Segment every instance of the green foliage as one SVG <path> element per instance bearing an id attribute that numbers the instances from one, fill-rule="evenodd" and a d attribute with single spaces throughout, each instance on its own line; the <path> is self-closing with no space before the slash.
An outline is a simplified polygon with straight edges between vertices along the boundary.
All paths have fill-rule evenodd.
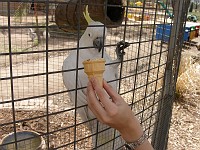
<path id="1" fill-rule="evenodd" d="M 194 12 L 190 13 L 189 11 L 188 15 L 195 15 L 197 17 L 197 21 L 200 21 L 200 12 Z"/>
<path id="2" fill-rule="evenodd" d="M 133 7 L 134 5 L 134 3 L 133 2 L 129 2 L 129 6 Z"/>
<path id="3" fill-rule="evenodd" d="M 39 43 L 38 39 L 35 39 L 33 43 L 34 47 L 35 46 L 39 45 Z"/>
<path id="4" fill-rule="evenodd" d="M 26 15 L 28 11 L 27 12 L 29 5 L 30 4 L 21 2 L 18 7 L 16 11 L 15 12 L 14 17 L 15 15 L 15 20 L 16 22 L 20 22 L 21 24 L 23 16 L 25 16 Z"/>

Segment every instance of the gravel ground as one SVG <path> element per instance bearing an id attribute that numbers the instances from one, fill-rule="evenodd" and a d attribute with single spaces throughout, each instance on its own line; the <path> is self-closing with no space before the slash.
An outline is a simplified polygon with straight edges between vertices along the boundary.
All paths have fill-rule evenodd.
<path id="1" fill-rule="evenodd" d="M 168 150 L 198 150 L 200 146 L 200 127 L 199 123 L 200 119 L 200 107 L 199 103 L 200 99 L 200 95 L 195 95 L 187 94 L 179 98 L 174 104 L 170 131 L 169 132 L 169 137 Z M 14 75 L 27 75 L 37 73 L 45 72 L 45 53 L 41 53 L 43 54 L 39 56 L 37 54 L 33 56 L 26 55 L 13 57 L 14 67 Z M 63 113 L 50 117 L 51 130 L 65 128 L 65 132 L 57 132 L 51 135 L 49 139 L 52 139 L 51 144 L 52 147 L 60 142 L 63 144 L 64 140 L 71 143 L 74 139 L 74 135 L 69 133 L 74 132 L 74 128 L 66 128 L 74 123 L 74 118 L 67 113 Z M 19 87 L 15 93 L 15 98 L 22 98 L 36 95 L 45 93 L 45 77 L 40 77 L 40 78 L 36 76 L 28 80 L 20 81 L 21 79 L 16 80 L 15 86 Z M 25 121 L 24 124 L 17 124 L 17 129 L 22 129 L 36 130 L 42 133 L 46 131 L 46 122 L 45 117 L 41 117 L 33 120 Z M 49 57 L 49 71 L 56 71 L 60 70 L 63 60 L 66 56 L 60 55 L 58 52 Z M 49 76 L 49 81 L 51 81 L 49 85 L 49 91 L 52 92 L 63 90 L 64 88 L 61 81 L 61 74 L 57 74 L 54 76 Z M 45 112 L 39 110 L 27 111 L 20 111 L 20 110 L 16 112 L 16 118 L 32 118 L 45 115 Z M 54 40 L 50 39 L 49 44 L 50 49 L 65 47 L 73 47 L 73 42 L 66 41 L 61 42 L 60 39 Z M 30 42 L 27 34 L 23 35 L 23 39 L 26 44 L 19 48 L 17 44 L 19 39 L 16 36 L 19 35 L 21 36 L 21 33 L 16 33 L 12 35 L 15 36 L 15 40 L 11 42 L 14 43 L 14 48 L 17 52 L 20 48 L 20 51 L 24 49 L 24 47 L 32 47 L 32 43 Z M 9 74 L 9 58 L 5 57 L 4 59 L 0 59 L 0 65 L 1 77 L 7 77 Z M 49 99 L 49 103 L 53 105 L 52 111 L 53 113 L 53 109 L 58 109 L 61 111 L 59 107 L 55 107 L 59 104 L 63 104 L 60 100 L 65 99 L 68 103 L 68 98 L 66 94 L 61 94 L 60 97 L 55 97 L 51 96 Z M 0 115 L 0 121 L 4 123 L 11 121 L 12 117 L 12 111 L 4 109 Z M 0 87 L 2 94 L 0 97 L 5 100 L 10 100 L 10 95 L 9 86 L 6 87 Z M 0 140 L 5 135 L 13 131 L 12 125 L 2 127 L 0 131 Z M 91 139 L 90 137 L 84 141 L 81 141 L 78 145 L 83 149 L 90 149 Z M 85 133 L 89 135 L 88 130 L 84 126 L 80 124 L 79 127 L 81 132 L 77 134 L 81 138 L 85 138 Z M 45 101 L 42 99 L 36 99 L 40 108 L 45 108 Z M 31 106 L 29 110 L 36 107 L 34 100 L 33 103 L 29 104 Z M 113 41 L 109 41 L 109 44 L 115 43 L 120 39 L 114 39 Z M 66 138 L 62 139 L 62 134 L 69 134 Z M 148 49 L 148 45 L 143 45 L 140 47 L 144 47 L 144 50 Z M 123 36 L 123 34 L 118 33 L 114 33 L 119 35 L 115 37 Z M 5 82 L 5 85 L 10 85 L 6 80 L 1 82 Z M 8 40 L 4 44 L 7 48 L 8 44 Z M 144 36 L 148 37 L 148 34 L 144 32 Z M 82 121 L 78 118 L 78 123 Z M 10 116 L 10 119 L 4 116 Z M 44 44 L 43 45 L 39 48 L 43 48 Z M 58 118 L 61 119 L 58 123 Z M 32 86 L 29 85 L 33 82 Z M 2 37 L 1 40 L 5 40 Z M 58 44 L 58 47 L 54 46 Z M 24 60 L 27 63 L 23 63 Z M 20 103 L 19 106 L 23 106 Z M 144 63 L 146 60 L 141 62 Z M 1 41 L 2 45 L 4 43 Z M 24 106 L 26 104 L 23 102 Z M 157 61 L 157 58 L 154 59 Z M 28 49 L 31 50 L 32 48 Z M 7 118 L 8 120 L 4 119 Z"/>
<path id="2" fill-rule="evenodd" d="M 171 150 L 195 150 L 199 149 L 200 145 L 200 124 L 199 126 L 200 118 L 200 107 L 199 103 L 200 99 L 200 95 L 195 96 L 191 95 L 186 96 L 178 99 L 180 100 L 173 105 L 173 111 L 171 123 L 171 127 L 169 132 L 169 136 L 168 149 Z"/>
<path id="3" fill-rule="evenodd" d="M 186 90 L 188 91 L 180 96 L 179 94 L 179 97 L 174 104 L 173 109 L 172 115 L 171 126 L 169 132 L 169 136 L 168 149 L 171 150 L 198 150 L 200 147 L 200 118 L 200 87 L 198 87 L 194 86 L 199 84 L 194 82 L 189 86 L 194 85 L 192 86 L 196 89 L 190 88 Z M 184 49 L 184 53 L 186 54 L 193 53 L 195 57 L 196 55 L 198 58 L 196 63 L 200 64 L 200 53 L 195 46 L 190 46 L 190 48 L 188 49 Z M 197 42 L 199 42 L 200 41 L 200 37 L 199 37 L 192 41 Z"/>

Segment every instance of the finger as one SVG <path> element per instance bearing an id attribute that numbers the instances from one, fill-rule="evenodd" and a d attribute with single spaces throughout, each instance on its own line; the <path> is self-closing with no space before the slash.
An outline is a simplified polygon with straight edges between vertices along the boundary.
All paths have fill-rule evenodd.
<path id="1" fill-rule="evenodd" d="M 98 97 L 105 108 L 107 110 L 108 110 L 113 107 L 115 107 L 112 105 L 114 105 L 112 101 L 110 100 L 108 94 L 102 89 L 104 88 L 101 88 L 97 79 L 96 78 L 92 78 L 91 81 L 91 83 Z"/>
<path id="2" fill-rule="evenodd" d="M 93 107 L 89 104 L 88 103 L 88 107 L 92 112 L 97 119 L 102 122 L 102 119 L 100 118 L 102 118 L 98 112 L 97 114 L 97 111 L 93 108 L 95 107 Z"/>
<path id="3" fill-rule="evenodd" d="M 104 109 L 98 100 L 96 96 L 96 94 L 91 84 L 91 82 L 89 82 L 87 88 L 87 95 L 88 105 L 92 112 L 97 115 L 99 116 L 100 115 L 105 115 L 105 113 L 106 113 Z"/>
<path id="4" fill-rule="evenodd" d="M 113 89 L 111 85 L 109 85 L 104 79 L 103 84 L 103 86 L 106 91 L 111 98 L 115 103 L 120 101 L 121 100 L 121 96 Z"/>

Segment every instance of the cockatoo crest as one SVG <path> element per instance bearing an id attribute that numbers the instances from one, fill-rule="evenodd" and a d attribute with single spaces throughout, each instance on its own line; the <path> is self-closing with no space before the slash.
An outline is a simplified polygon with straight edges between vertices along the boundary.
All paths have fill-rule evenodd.
<path id="1" fill-rule="evenodd" d="M 86 5 L 86 9 L 84 13 L 83 11 L 83 14 L 88 24 L 88 25 L 92 22 L 94 22 L 94 20 L 92 20 L 89 14 L 88 9 L 88 5 Z"/>

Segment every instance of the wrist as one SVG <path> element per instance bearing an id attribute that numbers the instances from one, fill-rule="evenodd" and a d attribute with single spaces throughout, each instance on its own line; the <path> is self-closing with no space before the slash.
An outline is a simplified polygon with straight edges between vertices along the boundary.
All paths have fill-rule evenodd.
<path id="1" fill-rule="evenodd" d="M 122 128 L 120 132 L 121 134 L 123 139 L 128 143 L 134 142 L 135 141 L 139 139 L 143 134 L 143 130 L 138 120 L 136 120 L 138 119 L 134 117 L 123 129 Z"/>
<path id="2" fill-rule="evenodd" d="M 126 143 L 125 146 L 127 150 L 134 150 L 145 143 L 146 139 L 146 136 L 144 132 L 141 137 L 135 141 L 131 143 Z"/>

